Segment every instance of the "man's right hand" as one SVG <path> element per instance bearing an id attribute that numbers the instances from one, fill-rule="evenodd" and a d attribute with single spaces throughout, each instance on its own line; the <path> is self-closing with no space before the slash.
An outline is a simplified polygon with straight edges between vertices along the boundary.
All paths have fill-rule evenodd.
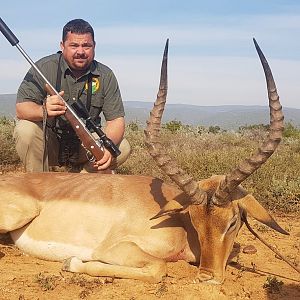
<path id="1" fill-rule="evenodd" d="M 62 115 L 65 113 L 67 108 L 64 102 L 57 94 L 51 96 L 47 96 L 46 102 L 46 106 L 48 117 L 54 117 Z M 64 95 L 64 91 L 59 92 L 59 94 L 62 97 Z"/>

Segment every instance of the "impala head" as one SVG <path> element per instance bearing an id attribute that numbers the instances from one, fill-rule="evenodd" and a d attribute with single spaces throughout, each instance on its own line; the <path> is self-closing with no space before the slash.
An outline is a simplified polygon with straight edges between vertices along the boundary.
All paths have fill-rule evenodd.
<path id="1" fill-rule="evenodd" d="M 197 232 L 200 243 L 201 252 L 199 274 L 197 278 L 201 281 L 213 283 L 223 283 L 226 264 L 233 247 L 234 241 L 242 224 L 248 213 L 254 218 L 281 233 L 287 234 L 274 220 L 252 195 L 248 194 L 240 185 L 243 181 L 262 165 L 273 153 L 281 140 L 283 128 L 283 114 L 272 73 L 266 60 L 256 41 L 253 40 L 264 70 L 267 84 L 270 112 L 270 131 L 268 137 L 254 155 L 244 161 L 236 168 L 226 175 L 219 175 L 197 182 L 177 165 L 175 161 L 168 156 L 159 141 L 159 135 L 161 120 L 167 96 L 167 66 L 168 40 L 165 48 L 162 65 L 159 91 L 145 131 L 146 143 L 150 154 L 159 166 L 180 188 L 187 196 L 184 204 L 172 200 L 168 202 L 154 218 L 181 212 L 187 208 L 193 225 Z"/>

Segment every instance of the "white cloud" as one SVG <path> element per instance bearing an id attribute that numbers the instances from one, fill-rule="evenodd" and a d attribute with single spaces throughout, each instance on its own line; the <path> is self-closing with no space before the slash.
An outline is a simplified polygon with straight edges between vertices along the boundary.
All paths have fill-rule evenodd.
<path id="1" fill-rule="evenodd" d="M 169 84 L 168 103 L 182 103 L 200 105 L 224 105 L 228 104 L 253 105 L 268 105 L 266 85 L 263 71 L 258 58 L 254 56 L 253 58 L 237 57 L 186 57 L 182 58 L 178 57 L 169 57 Z M 158 88 L 160 69 L 160 57 L 155 57 L 151 56 L 145 57 L 131 57 L 127 56 L 125 61 L 123 57 L 111 57 L 104 62 L 112 67 L 118 78 L 124 99 L 129 100 L 154 101 Z M 272 60 L 270 63 L 280 96 L 281 96 L 283 106 L 300 108 L 300 102 L 298 99 L 300 92 L 300 88 L 298 84 L 297 74 L 300 67 L 300 62 L 277 60 Z"/>
<path id="2" fill-rule="evenodd" d="M 165 39 L 170 37 L 169 74 L 169 103 L 183 103 L 203 105 L 238 104 L 246 104 L 267 105 L 266 89 L 263 72 L 251 41 L 252 36 L 256 36 L 265 53 L 273 71 L 283 106 L 287 106 L 300 108 L 300 102 L 298 98 L 300 94 L 299 82 L 300 62 L 299 56 L 300 40 L 293 36 L 300 27 L 300 17 L 292 15 L 270 15 L 250 16 L 245 15 L 237 17 L 216 17 L 196 23 L 158 25 L 148 26 L 107 26 L 95 27 L 97 45 L 96 50 L 98 59 L 113 69 L 119 81 L 124 100 L 130 100 L 153 101 L 156 96 L 159 78 L 161 60 Z M 17 49 L 13 49 L 3 38 L 0 42 L 1 53 L 0 66 L 0 93 L 14 93 L 29 66 Z M 37 29 L 33 31 L 23 31 L 17 34 L 21 44 L 27 52 L 34 60 L 58 50 L 61 33 L 60 27 L 52 30 Z"/>

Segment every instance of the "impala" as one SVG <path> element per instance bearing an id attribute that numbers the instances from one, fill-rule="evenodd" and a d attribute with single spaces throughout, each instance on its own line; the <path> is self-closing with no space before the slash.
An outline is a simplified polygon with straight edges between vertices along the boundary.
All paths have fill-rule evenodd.
<path id="1" fill-rule="evenodd" d="M 218 175 L 198 182 L 188 175 L 164 152 L 164 148 L 159 142 L 159 130 L 167 93 L 167 62 L 168 40 L 163 58 L 159 91 L 145 131 L 146 141 L 150 153 L 159 166 L 178 186 L 167 184 L 156 178 L 143 176 L 60 173 L 30 173 L 0 176 L 0 233 L 9 232 L 15 244 L 24 252 L 42 259 L 54 261 L 63 261 L 63 270 L 88 274 L 92 276 L 111 276 L 136 279 L 152 282 L 158 282 L 167 274 L 166 262 L 181 260 L 199 264 L 199 270 L 196 280 L 219 284 L 223 282 L 227 261 L 237 234 L 248 214 L 280 233 L 287 234 L 275 221 L 253 196 L 239 185 L 264 163 L 274 152 L 281 139 L 283 128 L 283 114 L 272 75 L 266 59 L 255 41 L 255 45 L 264 69 L 268 90 L 271 119 L 269 136 L 256 153 L 226 175 Z"/>

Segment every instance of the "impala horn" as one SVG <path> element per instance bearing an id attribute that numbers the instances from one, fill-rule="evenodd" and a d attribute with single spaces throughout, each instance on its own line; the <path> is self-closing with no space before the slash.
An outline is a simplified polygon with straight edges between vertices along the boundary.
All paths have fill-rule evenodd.
<path id="1" fill-rule="evenodd" d="M 226 205 L 230 201 L 229 196 L 232 191 L 241 183 L 252 174 L 261 166 L 266 162 L 268 158 L 272 155 L 279 144 L 281 140 L 284 127 L 283 124 L 284 115 L 283 117 L 282 107 L 280 103 L 272 73 L 267 61 L 263 53 L 257 43 L 255 39 L 253 39 L 257 52 L 264 70 L 267 86 L 270 111 L 270 124 L 269 135 L 255 154 L 249 158 L 240 163 L 238 167 L 224 177 L 226 178 L 221 182 L 212 199 L 213 203 L 218 206 Z"/>
<path id="2" fill-rule="evenodd" d="M 176 162 L 172 159 L 166 153 L 161 143 L 159 142 L 160 136 L 159 136 L 162 117 L 166 101 L 167 91 L 167 71 L 168 49 L 169 39 L 167 39 L 162 62 L 159 89 L 155 103 L 149 117 L 145 131 L 145 142 L 148 148 L 150 154 L 157 164 L 163 171 L 174 182 L 189 196 L 190 200 L 185 207 L 191 204 L 202 204 L 207 198 L 206 193 L 200 189 L 197 182 L 183 170 L 177 166 Z M 158 217 L 164 214 L 163 212 L 154 217 Z M 180 211 L 183 207 L 178 207 L 177 211 Z"/>

